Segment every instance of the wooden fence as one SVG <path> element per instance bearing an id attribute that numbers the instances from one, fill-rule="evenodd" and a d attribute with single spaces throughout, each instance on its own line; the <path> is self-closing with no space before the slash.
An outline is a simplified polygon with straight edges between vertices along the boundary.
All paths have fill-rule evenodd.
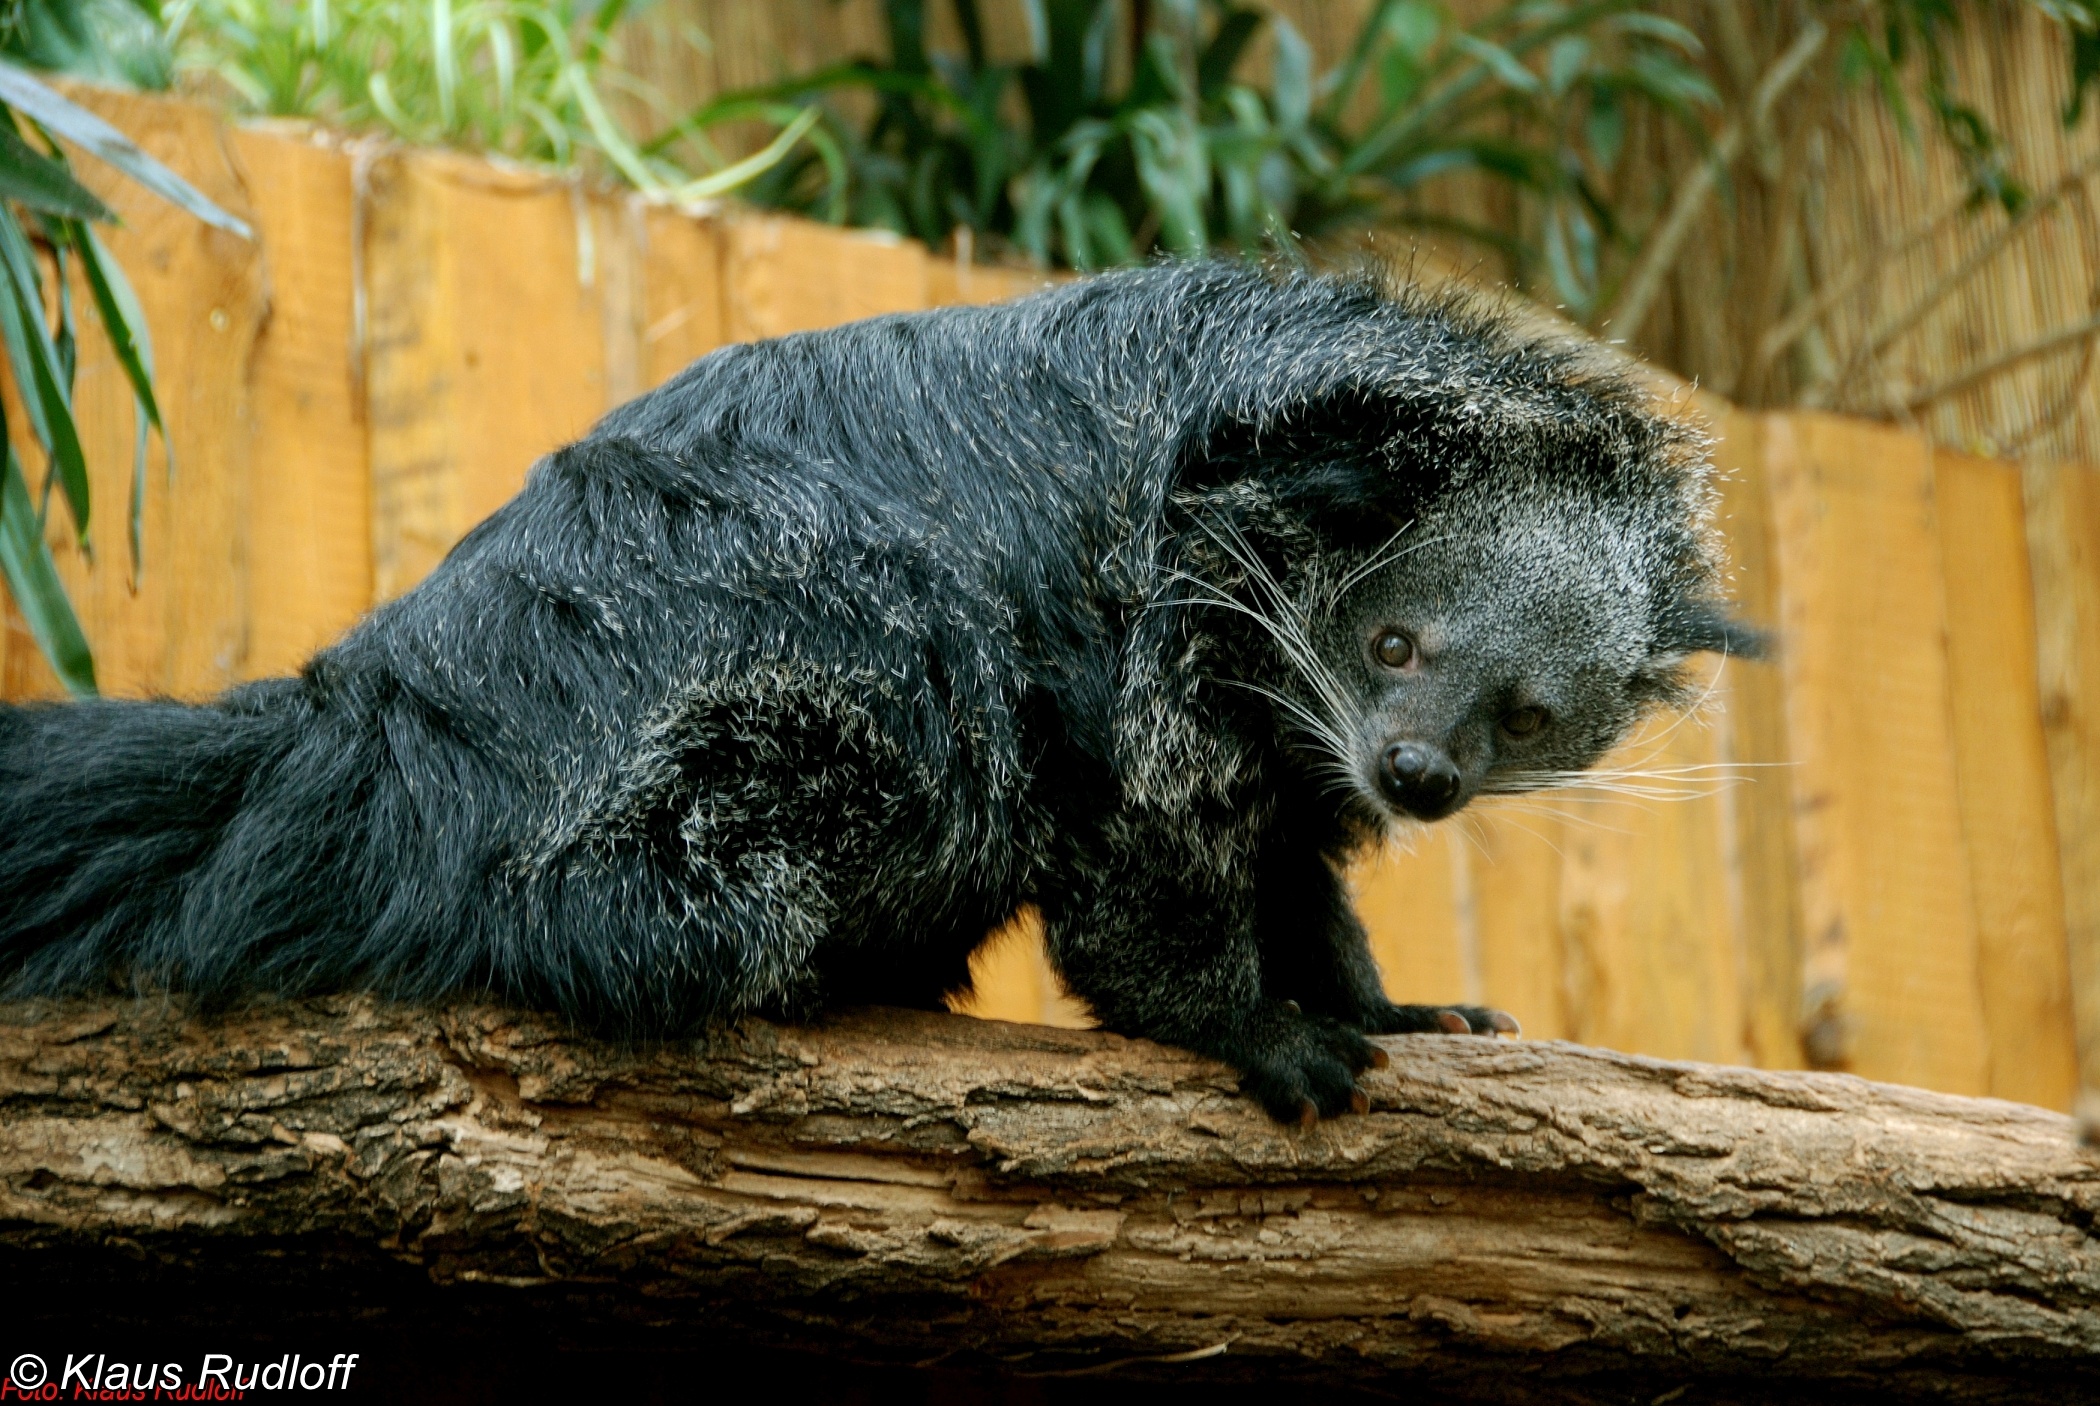
<path id="1" fill-rule="evenodd" d="M 2100 490 L 2092 470 L 1956 457 L 1887 426 L 1807 414 L 1748 415 L 1708 403 L 1725 468 L 1725 526 L 1747 615 L 1780 631 L 1775 663 L 1722 666 L 1694 716 L 1661 720 L 1619 758 L 1669 798 L 1574 794 L 1492 803 L 1360 868 L 1353 881 L 1393 991 L 1410 999 L 1482 1000 L 1514 1011 L 1529 1031 L 1655 1054 L 1780 1067 L 1811 1065 L 2066 1108 L 2076 1092 L 2082 1031 L 2089 1082 L 2100 1084 Z M 80 398 L 96 497 L 92 565 L 53 536 L 109 694 L 206 697 L 240 680 L 290 670 L 371 606 L 412 586 L 471 524 L 516 490 L 532 460 L 713 346 L 894 310 L 1016 295 L 1040 279 L 946 262 L 907 242 L 748 213 L 698 217 L 457 156 L 347 143 L 299 129 L 236 126 L 174 101 L 81 90 L 94 106 L 260 231 L 254 243 L 209 230 L 126 186 L 102 187 L 127 222 L 111 241 L 136 281 L 155 340 L 176 462 L 155 458 L 146 482 L 144 574 L 134 587 L 124 566 L 132 423 L 126 388 L 97 337 L 81 349 Z M 1058 991 L 1025 920 L 981 957 L 975 1013 L 1060 1023 L 1082 1016 Z M 57 693 L 16 615 L 0 633 L 0 695 L 20 699 Z"/>

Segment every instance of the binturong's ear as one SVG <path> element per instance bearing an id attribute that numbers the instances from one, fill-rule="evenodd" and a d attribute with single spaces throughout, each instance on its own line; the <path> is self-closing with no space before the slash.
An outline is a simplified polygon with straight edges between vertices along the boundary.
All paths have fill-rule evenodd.
<path id="1" fill-rule="evenodd" d="M 1714 652 L 1729 657 L 1758 660 L 1769 657 L 1771 642 L 1767 634 L 1732 617 L 1723 602 L 1703 599 L 1680 600 L 1665 612 L 1658 628 L 1657 653 L 1681 656 L 1699 652 Z"/>

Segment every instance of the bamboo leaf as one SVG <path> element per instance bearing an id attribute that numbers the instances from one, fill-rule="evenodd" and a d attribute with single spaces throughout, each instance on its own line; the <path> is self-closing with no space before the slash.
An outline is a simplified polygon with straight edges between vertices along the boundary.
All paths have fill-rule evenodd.
<path id="1" fill-rule="evenodd" d="M 1548 88 L 1555 96 L 1567 93 L 1587 66 L 1591 47 L 1589 40 L 1582 36 L 1570 35 L 1557 40 L 1548 50 Z"/>
<path id="2" fill-rule="evenodd" d="M 675 201 L 692 201 L 718 196 L 747 183 L 779 163 L 798 142 L 815 126 L 821 115 L 819 107 L 805 107 L 765 148 L 710 175 L 676 188 L 670 195 Z"/>
<path id="3" fill-rule="evenodd" d="M 1695 34 L 1683 25 L 1662 15 L 1636 10 L 1617 16 L 1612 22 L 1613 27 L 1623 32 L 1639 34 L 1675 48 L 1686 55 L 1695 57 L 1704 53 L 1704 46 Z"/>
<path id="4" fill-rule="evenodd" d="M 135 421 L 134 458 L 127 523 L 128 561 L 134 590 L 143 576 L 142 522 L 149 429 L 159 432 L 171 474 L 175 459 L 153 388 L 153 356 L 147 324 L 134 292 L 120 267 L 108 254 L 91 227 L 75 221 L 69 227 L 107 336 L 133 391 Z"/>
<path id="5" fill-rule="evenodd" d="M 0 324 L 25 402 L 31 406 L 30 415 L 67 499 L 79 538 L 85 543 L 89 520 L 89 488 L 85 462 L 63 378 L 59 354 L 42 319 L 43 303 L 34 257 L 12 213 L 0 209 L 0 266 L 5 266 L 5 296 L 0 296 Z"/>
<path id="6" fill-rule="evenodd" d="M 94 231 L 83 224 L 74 223 L 71 232 L 108 338 L 141 408 L 151 425 L 165 437 L 165 428 L 153 388 L 154 362 L 148 326 L 137 297 L 123 272 Z"/>
<path id="7" fill-rule="evenodd" d="M 94 194 L 78 183 L 64 166 L 30 147 L 15 130 L 11 122 L 0 121 L 0 196 L 42 213 L 68 218 L 110 220 L 115 216 Z"/>
<path id="8" fill-rule="evenodd" d="M 1199 57 L 1197 68 L 1197 92 L 1204 97 L 1212 96 L 1229 81 L 1233 70 L 1262 25 L 1265 17 L 1258 11 L 1240 8 L 1233 8 L 1226 11 L 1214 35 Z"/>
<path id="9" fill-rule="evenodd" d="M 188 182 L 143 151 L 125 135 L 98 116 L 73 103 L 19 67 L 0 60 L 0 101 L 36 122 L 49 133 L 70 142 L 111 165 L 141 185 L 208 224 L 252 239 L 250 226 L 220 208 Z"/>
<path id="10" fill-rule="evenodd" d="M 1323 101 L 1320 115 L 1323 122 L 1330 124 L 1338 122 L 1354 96 L 1398 0 L 1378 0 L 1377 4 L 1362 22 L 1349 52 L 1343 61 L 1319 79 L 1319 91 Z"/>
<path id="11" fill-rule="evenodd" d="M 97 689 L 91 650 L 65 592 L 48 547 L 38 527 L 37 517 L 17 456 L 5 441 L 4 426 L 0 426 L 0 530 L 0 573 L 40 649 L 64 686 L 76 696 L 94 696 Z"/>
<path id="12" fill-rule="evenodd" d="M 1503 82 L 1519 92 L 1536 92 L 1540 86 L 1539 78 L 1504 47 L 1461 30 L 1453 36 L 1453 43 L 1488 67 Z"/>
<path id="13" fill-rule="evenodd" d="M 1273 71 L 1273 103 L 1277 125 L 1287 129 L 1301 127 L 1308 121 L 1311 109 L 1313 56 L 1310 46 L 1296 28 L 1280 15 L 1271 22 L 1274 46 Z"/>

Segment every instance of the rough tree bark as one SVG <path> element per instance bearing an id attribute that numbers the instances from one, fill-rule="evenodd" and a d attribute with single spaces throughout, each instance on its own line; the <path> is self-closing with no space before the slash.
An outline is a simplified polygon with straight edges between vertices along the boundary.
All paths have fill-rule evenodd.
<path id="1" fill-rule="evenodd" d="M 2100 1157 L 2078 1145 L 2070 1119 L 2031 1108 L 1816 1075 L 1668 1063 L 1561 1044 L 1418 1036 L 1388 1040 L 1393 1067 L 1366 1078 L 1373 1111 L 1303 1132 L 1270 1124 L 1219 1065 L 1143 1041 L 894 1010 L 851 1013 L 811 1028 L 748 1022 L 701 1040 L 637 1051 L 575 1038 L 549 1019 L 477 1006 L 424 1011 L 359 998 L 275 1005 L 207 1021 L 163 1002 L 0 1005 L 0 1271 L 19 1285 L 93 1284 L 97 1311 L 180 1322 L 200 1281 L 249 1285 L 248 1312 L 338 1311 L 368 1285 L 359 1313 L 472 1299 L 485 1316 L 609 1332 L 723 1333 L 895 1360 L 996 1361 L 1023 1372 L 1097 1368 L 1189 1378 L 1301 1377 L 1362 1385 L 1435 1384 L 1446 1397 L 1487 1400 L 1652 1399 L 1693 1385 L 1691 1400 L 2065 1400 L 2100 1388 Z"/>

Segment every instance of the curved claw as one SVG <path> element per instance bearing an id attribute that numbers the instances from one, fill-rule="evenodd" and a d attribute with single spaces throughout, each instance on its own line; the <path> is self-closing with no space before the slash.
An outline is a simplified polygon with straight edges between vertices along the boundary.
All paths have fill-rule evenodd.
<path id="1" fill-rule="evenodd" d="M 1369 1097 L 1360 1089 L 1353 1092 L 1351 1096 L 1350 1105 L 1353 1112 L 1359 1115 L 1365 1115 L 1369 1113 L 1371 1107 Z"/>
<path id="2" fill-rule="evenodd" d="M 1301 1102 L 1297 1120 L 1298 1126 L 1303 1130 L 1310 1130 L 1316 1126 L 1319 1120 L 1318 1107 L 1308 1098 Z"/>
<path id="3" fill-rule="evenodd" d="M 1490 1013 L 1489 1021 L 1494 1031 L 1501 1035 L 1522 1038 L 1522 1027 L 1515 1017 L 1498 1010 Z"/>
<path id="4" fill-rule="evenodd" d="M 1390 1067 L 1391 1059 L 1390 1054 L 1380 1046 L 1372 1045 L 1371 1067 L 1375 1069 L 1385 1069 Z"/>
<path id="5" fill-rule="evenodd" d="M 1472 1027 L 1464 1016 L 1455 1011 L 1445 1010 L 1437 1013 L 1436 1019 L 1441 1029 L 1446 1033 L 1462 1035 L 1472 1033 Z"/>

